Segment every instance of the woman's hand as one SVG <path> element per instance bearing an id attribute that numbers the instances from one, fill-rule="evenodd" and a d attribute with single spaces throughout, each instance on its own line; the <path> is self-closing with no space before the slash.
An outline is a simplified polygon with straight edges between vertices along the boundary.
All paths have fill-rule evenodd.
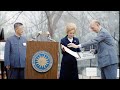
<path id="1" fill-rule="evenodd" d="M 74 44 L 75 43 L 70 43 L 67 45 L 68 47 L 79 48 L 79 46 Z"/>

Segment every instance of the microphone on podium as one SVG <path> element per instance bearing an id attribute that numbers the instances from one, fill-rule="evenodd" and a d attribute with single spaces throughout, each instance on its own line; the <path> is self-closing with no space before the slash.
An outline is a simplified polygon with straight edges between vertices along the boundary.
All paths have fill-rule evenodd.
<path id="1" fill-rule="evenodd" d="M 48 40 L 55 42 L 57 42 L 55 40 L 51 38 L 50 33 L 48 31 L 46 32 Z"/>
<path id="2" fill-rule="evenodd" d="M 42 31 L 39 31 L 37 37 L 42 34 Z"/>

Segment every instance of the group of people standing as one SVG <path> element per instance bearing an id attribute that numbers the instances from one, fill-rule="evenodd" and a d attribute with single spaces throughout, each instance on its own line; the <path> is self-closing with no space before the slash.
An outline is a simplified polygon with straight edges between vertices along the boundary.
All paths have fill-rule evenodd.
<path id="1" fill-rule="evenodd" d="M 66 32 L 66 36 L 60 40 L 60 46 L 61 44 L 67 47 L 73 51 L 75 52 L 79 52 L 81 51 L 80 49 L 85 46 L 97 44 L 98 65 L 98 66 L 101 70 L 101 78 L 104 79 L 116 79 L 117 77 L 118 59 L 116 51 L 114 47 L 115 45 L 113 37 L 110 34 L 105 28 L 103 28 L 98 20 L 93 20 L 90 22 L 90 26 L 91 30 L 97 33 L 97 37 L 84 43 L 80 44 L 79 39 L 75 37 L 75 35 L 77 28 L 76 24 L 72 23 L 68 23 L 66 26 L 65 30 Z M 7 39 L 6 41 L 5 48 L 5 52 L 4 56 L 5 66 L 7 70 L 7 73 L 8 79 L 24 79 L 25 71 L 26 53 L 26 38 L 23 36 L 22 36 L 24 29 L 24 28 L 23 24 L 18 22 L 14 24 L 15 34 Z M 78 74 L 77 62 L 75 57 L 66 52 L 65 52 L 64 48 L 61 47 L 62 59 L 61 64 L 60 75 L 59 79 L 73 79 L 71 80 L 79 79 Z"/>

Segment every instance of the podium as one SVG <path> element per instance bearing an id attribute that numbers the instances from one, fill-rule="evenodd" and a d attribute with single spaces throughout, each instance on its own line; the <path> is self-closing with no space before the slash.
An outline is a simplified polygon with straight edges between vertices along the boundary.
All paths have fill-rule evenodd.
<path id="1" fill-rule="evenodd" d="M 36 41 L 28 41 L 27 43 L 26 58 L 25 76 L 25 79 L 57 79 L 58 63 L 58 55 L 59 43 L 57 42 L 52 42 Z"/>

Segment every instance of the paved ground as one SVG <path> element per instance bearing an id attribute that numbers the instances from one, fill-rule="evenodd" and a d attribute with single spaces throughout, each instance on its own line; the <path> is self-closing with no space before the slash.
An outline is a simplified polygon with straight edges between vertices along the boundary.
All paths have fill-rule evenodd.
<path id="1" fill-rule="evenodd" d="M 80 74 L 79 75 L 79 79 L 101 79 L 101 77 L 95 76 L 87 76 Z M 118 80 L 119 78 L 119 69 L 117 74 Z M 5 75 L 4 73 L 5 77 L 4 77 L 6 80 L 6 73 Z M 1 73 L 0 75 L 0 80 L 1 78 Z M 58 76 L 59 78 L 59 74 L 58 72 Z"/>
<path id="2" fill-rule="evenodd" d="M 93 76 L 95 77 L 91 76 L 87 76 L 79 74 L 79 79 L 101 79 L 101 77 L 97 77 Z"/>

